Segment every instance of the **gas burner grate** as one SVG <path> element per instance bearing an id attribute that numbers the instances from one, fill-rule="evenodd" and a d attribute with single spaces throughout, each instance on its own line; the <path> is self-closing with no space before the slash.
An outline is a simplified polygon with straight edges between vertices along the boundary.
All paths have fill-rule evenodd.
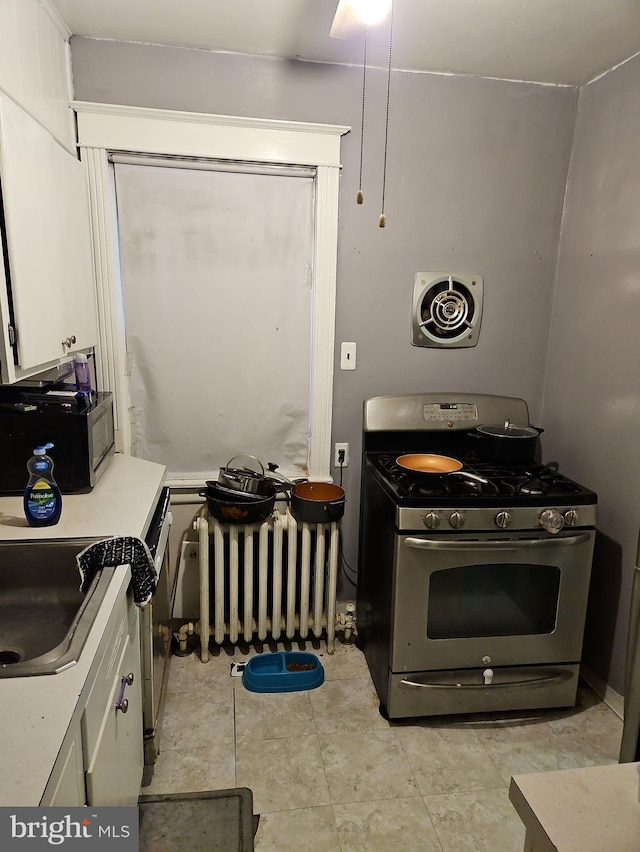
<path id="1" fill-rule="evenodd" d="M 582 490 L 580 486 L 558 473 L 557 465 L 528 464 L 524 465 L 505 465 L 479 461 L 473 455 L 463 459 L 464 470 L 488 481 L 484 483 L 458 474 L 414 474 L 397 464 L 396 460 L 403 452 L 381 453 L 375 457 L 374 463 L 383 476 L 394 488 L 399 498 L 426 499 L 443 498 L 460 500 L 487 497 L 503 497 L 515 500 L 542 497 L 550 499 L 580 494 Z"/>
<path id="2" fill-rule="evenodd" d="M 472 497 L 487 493 L 495 494 L 495 486 L 490 482 L 485 484 L 457 475 L 429 475 L 433 479 L 420 478 L 420 475 L 405 474 L 397 478 L 396 484 L 400 495 L 417 498 L 425 498 L 442 496 L 451 497 Z"/>

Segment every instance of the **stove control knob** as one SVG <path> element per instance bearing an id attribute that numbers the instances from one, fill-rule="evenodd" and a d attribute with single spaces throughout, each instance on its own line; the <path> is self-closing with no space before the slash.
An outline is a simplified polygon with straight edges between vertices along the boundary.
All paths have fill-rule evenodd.
<path id="1" fill-rule="evenodd" d="M 503 529 L 507 527 L 511 524 L 512 518 L 511 514 L 506 510 L 501 510 L 496 514 L 495 518 L 495 522 L 498 527 Z"/>
<path id="2" fill-rule="evenodd" d="M 424 518 L 424 522 L 425 526 L 429 529 L 436 529 L 440 524 L 440 518 L 437 512 L 431 511 L 426 514 Z"/>
<path id="3" fill-rule="evenodd" d="M 555 508 L 549 508 L 541 511 L 539 515 L 539 522 L 543 529 L 552 534 L 557 534 L 565 526 L 565 520 L 562 514 Z"/>
<path id="4" fill-rule="evenodd" d="M 449 516 L 448 520 L 451 527 L 455 529 L 459 529 L 463 527 L 466 521 L 466 517 L 464 513 L 459 511 L 455 511 Z"/>
<path id="5" fill-rule="evenodd" d="M 575 526 L 578 522 L 578 511 L 572 508 L 565 511 L 564 516 L 564 521 L 567 526 Z"/>

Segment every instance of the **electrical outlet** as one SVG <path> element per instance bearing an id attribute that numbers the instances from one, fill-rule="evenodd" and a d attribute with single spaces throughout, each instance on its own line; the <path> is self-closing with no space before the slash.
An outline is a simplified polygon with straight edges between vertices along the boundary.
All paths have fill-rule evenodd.
<path id="1" fill-rule="evenodd" d="M 336 443 L 334 447 L 334 467 L 347 467 L 349 460 L 349 443 Z"/>

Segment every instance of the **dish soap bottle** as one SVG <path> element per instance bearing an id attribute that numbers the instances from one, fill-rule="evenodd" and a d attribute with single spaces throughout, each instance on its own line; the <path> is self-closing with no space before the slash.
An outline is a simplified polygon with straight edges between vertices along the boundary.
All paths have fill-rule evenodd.
<path id="1" fill-rule="evenodd" d="M 30 477 L 25 491 L 23 504 L 25 515 L 30 526 L 46 526 L 56 524 L 60 518 L 62 507 L 62 499 L 60 490 L 53 476 L 54 462 L 46 452 L 53 447 L 51 442 L 34 449 L 32 456 L 27 463 L 27 467 Z"/>
<path id="2" fill-rule="evenodd" d="M 79 392 L 86 393 L 91 393 L 91 375 L 87 355 L 81 353 L 75 354 L 74 363 L 74 369 L 76 380 L 76 387 Z"/>

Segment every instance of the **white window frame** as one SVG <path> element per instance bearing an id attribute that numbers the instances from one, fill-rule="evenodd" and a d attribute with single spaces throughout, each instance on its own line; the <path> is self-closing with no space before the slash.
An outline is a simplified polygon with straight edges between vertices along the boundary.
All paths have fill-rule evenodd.
<path id="1" fill-rule="evenodd" d="M 120 274 L 115 197 L 108 157 L 112 152 L 123 152 L 305 166 L 316 168 L 313 264 L 314 273 L 310 405 L 309 477 L 315 479 L 330 479 L 333 384 L 340 151 L 340 139 L 350 127 L 142 108 L 75 101 L 71 104 L 78 116 L 78 141 L 86 171 L 90 203 L 99 329 L 96 362 L 100 387 L 113 392 L 117 432 L 117 450 L 131 455 L 130 401 Z"/>

